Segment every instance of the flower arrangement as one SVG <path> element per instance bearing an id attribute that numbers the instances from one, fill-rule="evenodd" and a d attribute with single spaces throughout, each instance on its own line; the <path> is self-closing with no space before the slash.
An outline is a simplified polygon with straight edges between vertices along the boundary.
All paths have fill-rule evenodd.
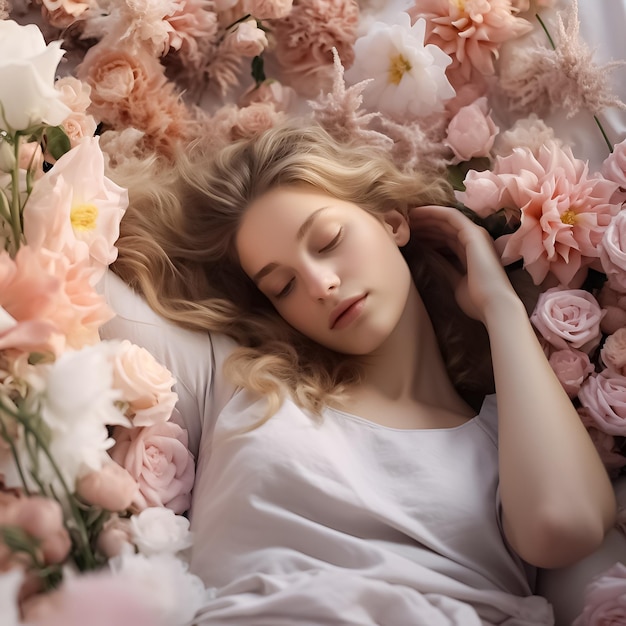
<path id="1" fill-rule="evenodd" d="M 172 374 L 144 349 L 125 341 L 99 341 L 98 328 L 114 315 L 95 288 L 110 263 L 116 258 L 115 242 L 128 200 L 126 191 L 105 176 L 105 162 L 93 120 L 85 111 L 85 100 L 80 81 L 69 78 L 53 83 L 62 52 L 59 41 L 47 44 L 37 26 L 0 20 L 0 227 L 0 563 L 3 624 L 79 623 L 80 606 L 98 612 L 105 623 L 136 624 L 187 624 L 207 593 L 201 581 L 187 571 L 183 553 L 190 544 L 189 521 L 181 515 L 189 508 L 195 461 L 187 447 L 187 432 L 173 420 L 177 399 Z M 77 138 L 76 128 L 88 131 Z"/>
<path id="2" fill-rule="evenodd" d="M 187 457 L 172 450 L 185 447 L 184 435 L 170 418 L 174 403 L 169 375 L 136 346 L 98 342 L 97 329 L 110 315 L 92 287 L 115 256 L 114 244 L 125 201 L 124 193 L 102 173 L 156 153 L 168 160 L 198 136 L 218 146 L 258 133 L 290 115 L 311 116 L 339 139 L 355 139 L 384 151 L 405 171 L 421 167 L 448 174 L 460 209 L 489 230 L 505 266 L 521 270 L 531 290 L 528 313 L 557 376 L 574 403 L 611 476 L 626 475 L 626 171 L 626 142 L 609 139 L 599 119 L 603 111 L 626 109 L 610 88 L 610 73 L 623 62 L 596 65 L 592 51 L 580 37 L 576 0 L 73 0 L 0 0 L 0 101 L 3 107 L 0 128 L 0 234 L 6 250 L 0 261 L 0 421 L 6 450 L 0 447 L 0 459 L 23 463 L 20 497 L 9 490 L 17 484 L 3 466 L 4 496 L 22 501 L 39 493 L 82 521 L 87 539 L 131 538 L 137 556 L 151 557 L 139 530 L 142 516 L 184 511 L 192 464 L 179 467 L 174 488 L 158 491 L 140 470 L 141 451 L 166 440 L 171 458 Z M 557 110 L 567 119 L 584 110 L 595 121 L 607 155 L 595 170 L 546 121 Z M 78 530 L 66 521 L 65 554 L 50 564 L 48 583 L 56 581 L 70 554 L 74 569 L 85 569 L 90 558 L 101 565 L 108 549 L 78 558 Z M 102 502 L 107 487 L 118 483 L 128 489 L 127 501 Z M 74 371 L 85 391 L 81 398 L 67 382 Z M 90 425 L 78 420 L 88 400 L 94 416 Z M 18 27 L 14 20 L 39 23 L 48 45 L 31 26 Z M 609 575 L 613 588 L 624 589 L 622 570 Z M 40 72 L 32 81 L 21 80 L 25 66 Z M 33 484 L 33 471 L 49 482 Z M 73 579 L 77 596 L 84 577 Z M 50 460 L 66 458 L 57 469 Z M 599 582 L 589 591 L 597 599 Z M 97 382 L 85 373 L 98 371 Z"/>

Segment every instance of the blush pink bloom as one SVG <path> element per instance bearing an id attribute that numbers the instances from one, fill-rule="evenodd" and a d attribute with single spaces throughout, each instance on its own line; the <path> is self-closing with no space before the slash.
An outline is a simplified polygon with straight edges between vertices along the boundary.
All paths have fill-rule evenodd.
<path id="1" fill-rule="evenodd" d="M 541 146 L 535 154 L 528 148 L 515 148 L 510 155 L 496 158 L 492 171 L 484 172 L 470 170 L 465 180 L 466 191 L 458 194 L 459 199 L 469 208 L 483 214 L 488 207 L 493 213 L 502 207 L 520 218 L 520 226 L 514 233 L 500 238 L 504 265 L 523 258 L 525 267 L 535 284 L 540 284 L 551 272 L 562 285 L 568 286 L 581 269 L 587 266 L 600 256 L 600 246 L 604 232 L 620 207 L 610 202 L 617 184 L 597 176 L 588 177 L 588 165 L 574 156 L 569 148 L 561 148 L 555 142 Z"/>
<path id="2" fill-rule="evenodd" d="M 609 286 L 615 290 L 626 294 L 626 211 L 620 211 L 611 221 L 607 227 L 602 238 L 600 249 L 600 261 L 603 269 L 607 276 Z"/>
<path id="3" fill-rule="evenodd" d="M 295 5 L 287 16 L 272 23 L 272 28 L 276 44 L 274 51 L 285 77 L 285 82 L 292 86 L 303 95 L 316 97 L 322 89 L 331 89 L 333 76 L 333 62 L 332 47 L 336 48 L 343 64 L 347 69 L 353 63 L 354 57 L 353 47 L 357 37 L 357 29 L 359 17 L 359 7 L 356 0 L 316 0 L 316 2 L 302 2 Z"/>
<path id="4" fill-rule="evenodd" d="M 110 511 L 121 512 L 129 508 L 135 498 L 138 491 L 138 484 L 125 468 L 114 462 L 104 463 L 102 469 L 88 473 L 77 480 L 76 491 L 79 497 L 87 503 Z"/>
<path id="5" fill-rule="evenodd" d="M 256 19 L 251 18 L 238 24 L 236 30 L 230 33 L 227 40 L 230 49 L 237 54 L 246 57 L 254 57 L 260 55 L 268 45 L 268 41 L 265 33 L 262 29 L 258 28 Z"/>
<path id="6" fill-rule="evenodd" d="M 474 71 L 484 75 L 491 75 L 495 73 L 494 62 L 498 57 L 500 46 L 505 42 L 518 37 L 530 31 L 533 26 L 526 20 L 518 17 L 509 0 L 465 0 L 461 2 L 453 2 L 449 0 L 415 0 L 414 5 L 408 11 L 413 21 L 423 17 L 427 23 L 426 41 L 438 46 L 454 60 L 450 70 L 458 71 L 464 82 L 469 82 Z"/>
<path id="7" fill-rule="evenodd" d="M 258 20 L 275 19 L 280 19 L 285 17 L 291 12 L 293 4 L 293 0 L 243 0 L 242 6 L 245 13 L 249 13 Z"/>
<path id="8" fill-rule="evenodd" d="M 156 360 L 152 354 L 144 348 L 138 346 L 127 340 L 122 340 L 115 352 L 113 358 L 113 383 L 115 388 L 121 391 L 123 400 L 128 403 L 127 417 L 131 420 L 134 426 L 149 426 L 169 420 L 179 396 L 172 390 L 175 380 L 170 371 Z"/>
<path id="9" fill-rule="evenodd" d="M 603 316 L 603 312 L 594 296 L 585 290 L 577 289 L 569 289 L 551 288 L 540 294 L 530 319 L 532 323 L 544 339 L 557 349 L 567 349 L 574 348 L 588 353 L 597 346 L 601 338 L 600 323 Z"/>
<path id="10" fill-rule="evenodd" d="M 97 538 L 96 547 L 106 558 L 110 559 L 121 554 L 127 547 L 133 546 L 131 523 L 129 518 L 120 518 L 117 514 L 113 514 L 104 524 L 102 529 Z"/>
<path id="11" fill-rule="evenodd" d="M 612 289 L 605 282 L 597 297 L 599 303 L 605 312 L 601 325 L 602 332 L 606 334 L 611 334 L 620 328 L 626 326 L 626 294 L 620 293 Z"/>
<path id="12" fill-rule="evenodd" d="M 59 588 L 51 592 L 33 597 L 23 607 L 24 619 L 29 626 L 112 626 L 163 626 L 163 621 L 154 605 L 154 601 L 141 584 L 134 585 L 129 577 L 116 575 L 108 571 L 103 570 L 67 579 Z"/>
<path id="13" fill-rule="evenodd" d="M 104 157 L 99 145 L 99 137 L 87 137 L 57 161 L 53 168 L 36 183 L 24 209 L 24 234 L 30 245 L 65 254 L 73 261 L 89 260 L 95 270 L 93 280 L 97 282 L 107 268 L 117 257 L 116 241 L 119 236 L 119 224 L 128 204 L 128 192 L 114 183 L 104 175 Z"/>
<path id="14" fill-rule="evenodd" d="M 493 121 L 489 113 L 489 106 L 485 97 L 481 97 L 472 103 L 461 108 L 451 120 L 448 125 L 446 138 L 443 143 L 450 148 L 454 154 L 453 164 L 469 160 L 474 157 L 488 156 L 490 151 L 493 146 L 495 137 L 499 129 Z"/>
<path id="15" fill-rule="evenodd" d="M 63 128 L 68 136 L 72 147 L 76 146 L 83 137 L 90 137 L 94 135 L 97 125 L 93 116 L 88 114 L 87 110 L 91 102 L 90 97 L 90 86 L 71 76 L 66 76 L 55 81 L 55 89 L 60 92 L 62 102 L 72 111 L 71 115 L 66 118 L 62 124 Z"/>
<path id="16" fill-rule="evenodd" d="M 42 11 L 46 17 L 46 21 L 56 28 L 63 29 L 67 28 L 70 24 L 74 23 L 89 7 L 89 2 L 84 2 L 80 0 L 39 0 L 42 7 Z"/>
<path id="17" fill-rule="evenodd" d="M 626 436 L 626 378 L 605 369 L 600 373 L 589 376 L 583 384 L 579 392 L 578 397 L 595 427 L 604 432 L 616 436 Z"/>
<path id="18" fill-rule="evenodd" d="M 571 626 L 618 626 L 626 623 L 626 565 L 618 561 L 610 568 L 593 579 L 587 586 L 584 593 L 584 607 L 580 616 L 573 622 Z"/>
<path id="19" fill-rule="evenodd" d="M 587 354 L 579 350 L 567 349 L 553 351 L 549 358 L 549 362 L 552 368 L 564 389 L 570 398 L 574 398 L 578 393 L 582 384 L 586 378 L 594 371 L 594 367 Z"/>
<path id="20" fill-rule="evenodd" d="M 617 330 L 606 338 L 600 353 L 602 361 L 605 365 L 613 371 L 623 376 L 626 376 L 626 327 L 622 327 Z"/>
<path id="21" fill-rule="evenodd" d="M 616 183 L 619 187 L 613 199 L 615 203 L 622 203 L 626 201 L 626 139 L 615 145 L 612 151 L 602 164 L 601 171 L 602 175 L 607 179 Z"/>
<path id="22" fill-rule="evenodd" d="M 288 111 L 296 101 L 297 96 L 295 90 L 289 87 L 283 85 L 278 81 L 270 79 L 265 81 L 258 85 L 253 85 L 242 94 L 238 101 L 239 107 L 243 108 L 255 103 L 267 103 L 272 105 L 276 111 Z"/>
<path id="23" fill-rule="evenodd" d="M 187 432 L 173 422 L 165 422 L 148 427 L 127 429 L 123 427 L 116 427 L 113 434 L 116 443 L 110 453 L 113 459 L 128 470 L 131 475 L 138 482 L 140 491 L 134 504 L 139 511 L 151 506 L 166 506 L 179 515 L 189 508 L 195 472 L 193 456 L 187 447 L 188 443 Z"/>

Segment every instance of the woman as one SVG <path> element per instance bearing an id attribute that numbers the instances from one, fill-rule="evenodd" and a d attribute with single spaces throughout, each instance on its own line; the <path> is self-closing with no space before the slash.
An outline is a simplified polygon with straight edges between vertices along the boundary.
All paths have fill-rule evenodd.
<path id="1" fill-rule="evenodd" d="M 400 173 L 382 156 L 354 145 L 339 145 L 318 127 L 272 129 L 256 140 L 234 144 L 212 158 L 196 155 L 175 174 L 159 173 L 160 182 L 135 195 L 125 222 L 116 272 L 140 292 L 160 316 L 196 332 L 187 334 L 170 325 L 133 324 L 136 313 L 124 310 L 110 334 L 130 334 L 173 368 L 186 406 L 181 406 L 199 464 L 191 514 L 195 540 L 191 566 L 217 594 L 197 623 L 268 624 L 427 624 L 552 624 L 549 603 L 532 593 L 533 568 L 565 566 L 594 551 L 613 522 L 615 509 L 612 487 L 583 425 L 544 357 L 523 307 L 500 264 L 487 233 L 451 207 L 445 183 L 430 172 L 421 177 Z M 443 274 L 450 280 L 463 313 L 481 323 L 489 337 L 496 395 L 487 397 L 478 412 L 468 404 L 476 399 L 473 371 L 450 333 L 436 335 L 432 322 L 449 322 L 453 308 L 441 309 Z M 435 266 L 425 249 L 440 248 L 446 254 Z M 172 348 L 172 341 L 185 341 L 187 348 Z M 193 395 L 201 405 L 194 416 Z M 110 297 L 116 306 L 113 279 Z"/>

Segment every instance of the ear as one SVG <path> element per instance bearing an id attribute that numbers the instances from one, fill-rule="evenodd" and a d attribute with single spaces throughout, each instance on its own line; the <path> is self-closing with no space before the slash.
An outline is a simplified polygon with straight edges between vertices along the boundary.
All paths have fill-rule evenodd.
<path id="1" fill-rule="evenodd" d="M 392 237 L 396 244 L 401 247 L 407 244 L 410 238 L 410 229 L 408 221 L 406 217 L 396 210 L 388 210 L 383 216 L 384 225 L 386 229 Z"/>

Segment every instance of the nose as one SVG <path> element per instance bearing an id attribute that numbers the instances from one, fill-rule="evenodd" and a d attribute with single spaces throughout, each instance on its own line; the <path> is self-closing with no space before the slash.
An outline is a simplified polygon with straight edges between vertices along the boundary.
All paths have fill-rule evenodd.
<path id="1" fill-rule="evenodd" d="M 336 272 L 330 268 L 322 264 L 318 264 L 308 268 L 304 279 L 309 293 L 311 297 L 317 300 L 322 301 L 334 294 L 340 284 L 340 280 Z"/>

